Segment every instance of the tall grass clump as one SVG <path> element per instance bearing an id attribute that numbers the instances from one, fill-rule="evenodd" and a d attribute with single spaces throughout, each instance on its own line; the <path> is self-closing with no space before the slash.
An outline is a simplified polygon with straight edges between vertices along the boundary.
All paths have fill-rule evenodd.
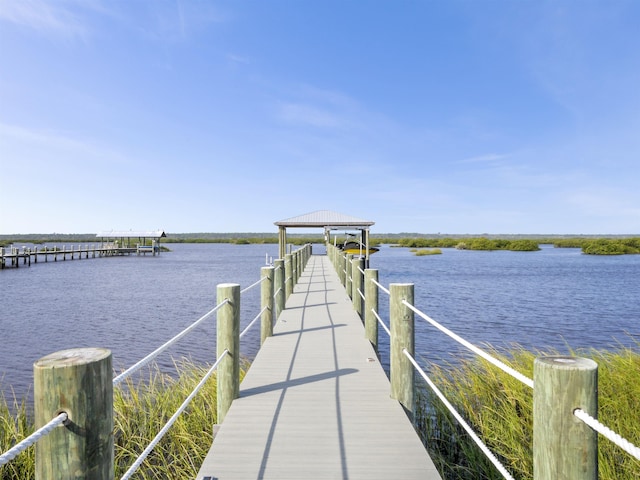
<path id="1" fill-rule="evenodd" d="M 432 366 L 430 376 L 450 401 L 469 423 L 490 449 L 516 479 L 533 479 L 533 390 L 484 360 L 464 358 L 454 365 Z M 443 477 L 459 479 L 497 479 L 502 477 L 433 393 L 424 391 L 420 395 L 420 412 L 418 426 L 424 441 Z M 640 393 L 640 354 L 632 349 L 624 348 L 618 351 L 591 351 L 573 353 L 580 356 L 591 358 L 598 363 L 599 401 L 598 419 L 603 423 L 636 445 L 640 445 L 640 410 L 636 407 Z M 603 437 L 599 435 L 599 479 L 606 480 L 640 478 L 640 462 Z M 530 352 L 518 346 L 504 355 L 492 349 L 491 353 L 505 363 L 529 377 L 533 378 L 533 363 L 536 356 L 557 355 L 556 352 Z"/>
<path id="2" fill-rule="evenodd" d="M 4 395 L 0 395 L 0 453 L 4 453 L 34 432 L 32 416 L 28 414 L 27 406 L 25 401 L 18 401 L 14 396 L 9 402 Z M 14 479 L 16 480 L 34 478 L 35 474 L 35 450 L 31 447 L 8 463 L 0 467 L 0 479 L 5 480 Z"/>
<path id="3" fill-rule="evenodd" d="M 210 366 L 196 364 L 189 360 L 176 361 L 177 376 L 164 373 L 156 366 L 149 367 L 147 372 L 138 376 L 135 380 L 128 379 L 114 390 L 114 418 L 115 478 L 120 478 L 130 467 L 186 399 L 207 372 Z M 201 390 L 136 472 L 134 478 L 141 480 L 180 478 L 195 478 L 213 440 L 213 427 L 217 422 L 217 383 L 214 373 Z M 0 451 L 5 452 L 34 431 L 33 416 L 28 413 L 24 403 L 9 405 L 1 397 L 0 402 Z M 33 479 L 35 475 L 35 449 L 31 447 L 0 469 L 0 480 L 18 480 Z M 245 365 L 241 370 L 241 377 L 246 369 Z"/>
<path id="4" fill-rule="evenodd" d="M 435 249 L 410 249 L 410 252 L 414 253 L 417 256 L 422 256 L 435 255 L 442 254 L 442 250 L 438 248 L 433 248 Z"/>

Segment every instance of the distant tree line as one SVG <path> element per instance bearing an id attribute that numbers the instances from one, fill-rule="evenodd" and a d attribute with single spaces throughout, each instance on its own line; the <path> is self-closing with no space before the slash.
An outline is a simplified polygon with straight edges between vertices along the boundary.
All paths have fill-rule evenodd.
<path id="1" fill-rule="evenodd" d="M 594 255 L 611 255 L 634 254 L 640 254 L 640 237 L 633 237 L 629 238 L 608 238 L 586 239 L 565 239 L 554 242 L 554 246 L 561 248 L 581 248 L 583 253 Z"/>
<path id="2" fill-rule="evenodd" d="M 465 250 L 485 250 L 489 251 L 496 250 L 527 251 L 536 251 L 540 249 L 537 241 L 525 239 L 512 240 L 504 239 L 491 239 L 484 237 L 478 237 L 476 238 L 467 238 L 463 239 L 457 238 L 405 238 L 401 239 L 397 242 L 397 246 L 413 248 L 455 248 Z"/>
<path id="3" fill-rule="evenodd" d="M 601 255 L 640 254 L 640 237 L 606 236 L 597 237 L 589 236 L 567 236 L 557 235 L 553 236 L 533 235 L 485 235 L 481 236 L 463 235 L 444 236 L 437 234 L 404 234 L 372 234 L 369 241 L 372 246 L 383 244 L 412 248 L 451 248 L 492 251 L 497 250 L 522 251 L 537 251 L 540 244 L 551 244 L 558 248 L 580 248 L 584 254 Z M 278 237 L 272 233 L 204 233 L 193 233 L 168 234 L 167 238 L 162 238 L 162 243 L 212 243 L 251 244 L 278 244 Z M 46 234 L 0 235 L 0 246 L 27 244 L 61 243 L 68 242 L 94 243 L 100 240 L 93 234 L 55 234 Z M 325 240 L 323 234 L 287 234 L 287 242 L 296 245 L 303 245 L 307 243 L 321 243 Z M 341 244 L 347 239 L 346 235 L 336 237 L 337 244 Z"/>

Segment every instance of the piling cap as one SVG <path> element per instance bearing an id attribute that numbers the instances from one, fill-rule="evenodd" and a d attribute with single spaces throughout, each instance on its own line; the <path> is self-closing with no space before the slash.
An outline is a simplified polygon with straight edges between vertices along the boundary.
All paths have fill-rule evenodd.
<path id="1" fill-rule="evenodd" d="M 593 360 L 581 357 L 565 356 L 550 356 L 548 357 L 540 357 L 535 359 L 535 363 L 543 363 L 546 367 L 561 370 L 592 370 L 597 369 L 597 363 Z"/>
<path id="2" fill-rule="evenodd" d="M 41 358 L 34 363 L 34 368 L 40 368 L 44 369 L 87 364 L 99 361 L 110 356 L 111 350 L 104 348 L 95 348 L 81 348 L 62 350 L 45 356 Z"/>

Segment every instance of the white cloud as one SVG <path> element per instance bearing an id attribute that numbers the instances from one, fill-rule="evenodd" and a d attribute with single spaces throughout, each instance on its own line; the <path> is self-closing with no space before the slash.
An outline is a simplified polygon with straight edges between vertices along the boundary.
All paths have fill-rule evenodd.
<path id="1" fill-rule="evenodd" d="M 335 128 L 345 126 L 345 121 L 338 115 L 325 109 L 311 105 L 298 103 L 282 103 L 279 107 L 278 117 L 287 122 L 325 128 Z"/>
<path id="2" fill-rule="evenodd" d="M 90 141 L 82 139 L 77 139 L 59 132 L 35 130 L 19 126 L 0 123 L 0 143 L 4 157 L 15 160 L 9 164 L 15 165 L 27 163 L 32 167 L 38 166 L 43 167 L 74 165 L 82 165 L 87 166 L 93 163 L 118 164 L 128 164 L 129 159 L 121 154 Z"/>
<path id="3" fill-rule="evenodd" d="M 86 27 L 78 14 L 73 12 L 68 7 L 71 3 L 57 2 L 47 2 L 43 0 L 24 0 L 20 1 L 6 0 L 0 0 L 0 20 L 12 23 L 47 34 L 54 34 L 65 37 L 85 37 L 88 33 Z"/>

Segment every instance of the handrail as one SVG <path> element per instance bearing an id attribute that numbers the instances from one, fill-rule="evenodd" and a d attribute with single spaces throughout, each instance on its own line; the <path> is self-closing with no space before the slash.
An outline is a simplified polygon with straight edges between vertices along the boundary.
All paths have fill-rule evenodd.
<path id="1" fill-rule="evenodd" d="M 403 348 L 403 353 L 409 360 L 414 367 L 442 402 L 461 425 L 485 455 L 502 475 L 506 480 L 514 480 L 514 477 L 506 469 L 479 437 L 471 427 L 457 411 L 440 390 L 436 386 L 417 363 L 407 350 Z"/>
<path id="2" fill-rule="evenodd" d="M 390 295 L 390 291 L 387 289 L 381 284 L 377 281 L 376 280 L 372 280 L 373 283 L 381 290 L 388 295 Z"/>
<path id="3" fill-rule="evenodd" d="M 190 394 L 167 422 L 164 426 L 140 455 L 137 459 L 121 478 L 121 480 L 128 480 L 141 465 L 149 454 L 164 436 L 182 413 L 211 376 L 222 360 L 229 352 L 226 348 L 224 351 Z"/>
<path id="4" fill-rule="evenodd" d="M 128 479 L 137 470 L 144 460 L 162 438 L 217 368 L 230 351 L 227 347 L 187 398 L 121 479 Z M 224 306 L 230 302 L 230 298 L 225 299 L 181 332 L 176 335 L 164 344 L 114 378 L 109 380 L 114 387 L 150 362 L 169 347 L 179 340 Z M 0 465 L 4 465 L 12 460 L 19 454 L 31 446 L 54 429 L 67 421 L 69 417 L 66 412 L 61 412 L 55 418 L 0 456 Z M 263 317 L 263 321 L 271 322 L 272 318 L 264 313 L 274 308 L 271 303 L 264 304 L 270 298 L 274 298 L 273 285 L 271 281 L 269 288 L 263 290 L 262 302 L 264 306 L 258 314 L 240 334 L 239 338 L 245 335 L 255 324 L 259 318 Z M 300 262 L 306 262 L 310 253 L 310 245 L 307 244 L 296 252 Z M 238 293 L 242 294 L 273 277 L 264 276 L 256 282 Z M 292 276 L 286 280 L 295 283 L 297 276 Z M 73 454 L 82 458 L 85 452 L 77 452 Z M 281 284 L 276 293 L 280 293 L 283 289 Z M 265 296 L 270 289 L 270 294 Z M 276 267 L 274 271 L 282 267 Z"/>
<path id="5" fill-rule="evenodd" d="M 183 337 L 227 303 L 230 301 L 226 299 L 201 317 L 195 322 L 158 348 L 116 377 L 113 379 L 113 385 L 116 386 L 128 377 L 149 363 L 161 353 L 176 342 Z"/>
<path id="6" fill-rule="evenodd" d="M 262 313 L 264 313 L 267 309 L 266 305 L 260 311 L 257 315 L 245 328 L 239 335 L 239 338 L 242 338 L 253 326 L 261 317 Z"/>
<path id="7" fill-rule="evenodd" d="M 47 435 L 53 430 L 67 421 L 69 415 L 65 412 L 62 412 L 45 425 L 24 439 L 6 452 L 0 456 L 0 466 L 4 465 L 11 461 L 18 455 L 34 444 L 46 435 Z"/>
<path id="8" fill-rule="evenodd" d="M 408 308 L 442 332 L 459 343 L 510 375 L 531 388 L 534 388 L 534 381 L 477 347 L 429 317 L 414 306 L 403 300 L 402 303 Z"/>
<path id="9" fill-rule="evenodd" d="M 390 330 L 386 325 L 382 319 L 377 312 L 373 309 L 371 310 L 374 315 L 379 323 L 383 328 L 389 337 L 391 336 L 391 334 Z"/>
<path id="10" fill-rule="evenodd" d="M 486 352 L 477 347 L 429 317 L 405 300 L 401 300 L 401 304 L 459 343 L 524 384 L 534 389 L 534 381 Z M 580 408 L 575 408 L 572 414 L 596 432 L 601 434 L 635 458 L 640 459 L 640 449 L 603 424 Z M 431 386 L 432 382 L 426 377 L 406 348 L 403 353 Z M 332 250 L 331 254 L 337 271 L 340 263 L 346 256 Z M 390 332 L 374 307 L 369 310 L 390 337 Z M 382 286 L 376 279 L 372 278 L 369 280 L 379 289 L 391 297 L 391 291 Z M 377 339 L 371 340 L 377 347 Z M 505 478 L 512 478 L 508 472 Z M 440 397 L 439 391 L 433 390 Z M 359 295 L 363 294 L 358 290 Z M 446 401 L 442 396 L 441 400 Z M 501 469 L 496 467 L 504 474 Z"/>
<path id="11" fill-rule="evenodd" d="M 603 435 L 603 436 L 634 457 L 640 460 L 640 448 L 635 446 L 634 444 L 624 438 L 620 435 L 603 424 L 583 410 L 579 408 L 574 410 L 573 414 L 587 425 L 597 432 Z"/>
<path id="12" fill-rule="evenodd" d="M 244 289 L 241 290 L 240 293 L 243 294 L 250 290 L 256 286 L 260 284 L 268 278 L 266 277 L 261 277 L 259 280 L 249 286 Z"/>

